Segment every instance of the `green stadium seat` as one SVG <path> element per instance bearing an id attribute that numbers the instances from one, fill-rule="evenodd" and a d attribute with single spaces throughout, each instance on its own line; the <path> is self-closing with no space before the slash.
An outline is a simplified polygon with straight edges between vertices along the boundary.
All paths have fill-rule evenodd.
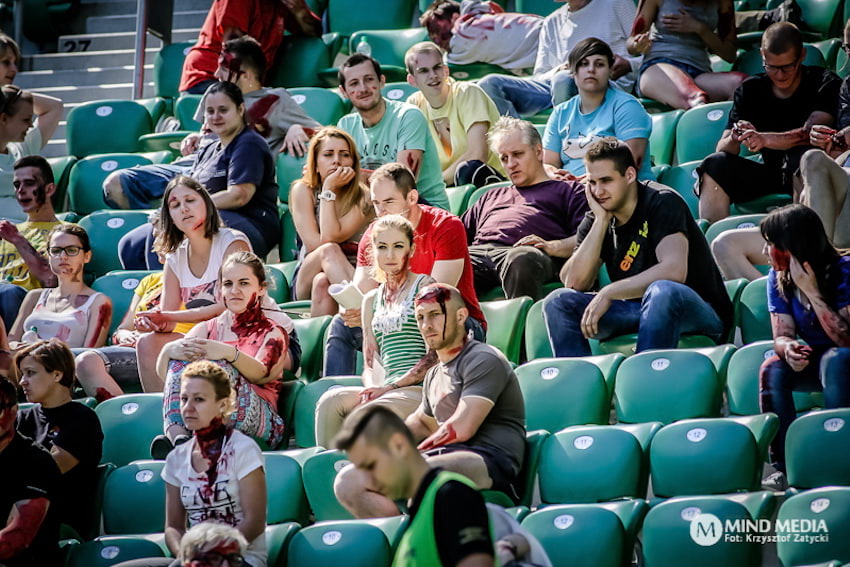
<path id="1" fill-rule="evenodd" d="M 267 524 L 278 524 L 293 521 L 306 525 L 309 520 L 309 508 L 302 478 L 302 463 L 292 454 L 299 451 L 273 451 L 264 453 L 265 465 L 265 473 L 267 481 Z"/>
<path id="2" fill-rule="evenodd" d="M 80 158 L 95 154 L 112 153 L 131 153 L 137 151 L 139 137 L 152 132 L 153 124 L 148 110 L 138 102 L 127 100 L 104 100 L 83 103 L 68 112 L 66 133 L 68 153 Z"/>
<path id="3" fill-rule="evenodd" d="M 138 150 L 142 152 L 158 152 L 165 151 L 169 153 L 172 161 L 178 159 L 182 156 L 180 149 L 182 140 L 192 132 L 185 130 L 178 131 L 162 132 L 144 135 L 139 138 Z"/>
<path id="4" fill-rule="evenodd" d="M 602 372 L 594 364 L 578 358 L 547 358 L 534 360 L 517 368 L 516 372 L 526 405 L 526 425 L 528 430 L 540 429 L 553 432 L 575 425 L 598 424 L 607 424 L 611 399 Z"/>
<path id="5" fill-rule="evenodd" d="M 51 200 L 56 211 L 65 211 L 68 207 L 68 188 L 71 171 L 77 160 L 74 156 L 65 156 L 61 157 L 46 158 L 51 167 L 54 177 L 54 181 L 57 187 Z"/>
<path id="6" fill-rule="evenodd" d="M 632 423 L 659 421 L 666 424 L 682 419 L 701 417 L 711 417 L 719 415 L 720 385 L 714 365 L 708 357 L 700 353 L 683 350 L 653 350 L 634 355 L 626 359 L 618 368 L 615 387 L 615 407 L 619 422 Z"/>
<path id="7" fill-rule="evenodd" d="M 405 81 L 398 81 L 396 82 L 387 82 L 385 86 L 382 90 L 382 94 L 386 99 L 402 102 L 406 102 L 409 96 L 419 91 L 418 88 L 409 84 Z"/>
<path id="8" fill-rule="evenodd" d="M 290 296 L 289 284 L 283 272 L 278 267 L 266 265 L 267 289 L 267 293 L 275 303 L 283 303 L 290 300 Z"/>
<path id="9" fill-rule="evenodd" d="M 268 553 L 268 561 L 267 565 L 270 567 L 280 567 L 285 565 L 287 549 L 289 544 L 294 536 L 300 528 L 300 524 L 293 522 L 281 523 L 283 524 L 267 525 L 265 532 L 266 542 Z"/>
<path id="10" fill-rule="evenodd" d="M 520 524 L 539 540 L 553 565 L 577 567 L 620 567 L 631 559 L 634 537 L 637 527 L 646 511 L 646 501 L 629 500 L 615 503 L 601 504 L 575 504 L 550 506 L 531 513 Z"/>
<path id="11" fill-rule="evenodd" d="M 846 19 L 840 19 L 841 9 L 842 4 L 840 0 L 796 0 L 802 13 L 803 25 L 801 29 L 814 32 L 824 37 L 835 37 L 840 35 L 840 31 Z"/>
<path id="12" fill-rule="evenodd" d="M 307 114 L 323 125 L 336 125 L 337 121 L 348 111 L 347 101 L 342 98 L 335 89 L 329 89 L 313 87 L 290 88 L 290 93 Z"/>
<path id="13" fill-rule="evenodd" d="M 97 481 L 93 497 L 87 501 L 85 508 L 79 511 L 79 516 L 80 520 L 74 528 L 65 524 L 61 526 L 63 532 L 67 529 L 73 533 L 75 538 L 81 541 L 87 541 L 96 538 L 100 533 L 100 527 L 104 495 L 106 484 L 108 477 L 116 468 L 113 464 L 109 463 L 99 464 L 96 470 Z"/>
<path id="14" fill-rule="evenodd" d="M 811 490 L 792 496 L 781 505 L 777 518 L 777 535 L 782 536 L 777 545 L 777 555 L 784 566 L 811 565 L 836 560 L 843 564 L 850 562 L 850 516 L 847 512 L 850 508 L 850 487 L 825 487 Z M 819 527 L 821 521 L 825 524 L 828 535 L 827 541 L 809 542 L 795 536 L 794 522 L 798 520 L 802 522 L 807 520 Z M 810 532 L 812 536 L 826 533 L 822 530 Z M 780 521 L 789 527 L 780 530 Z"/>
<path id="15" fill-rule="evenodd" d="M 104 536 L 92 541 L 87 541 L 80 544 L 71 546 L 69 555 L 65 567 L 110 567 L 129 560 L 157 557 L 166 557 L 165 552 L 160 545 L 151 539 L 147 539 L 142 536 Z"/>
<path id="16" fill-rule="evenodd" d="M 112 323 L 109 330 L 109 337 L 114 333 L 131 304 L 135 290 L 143 278 L 154 272 L 145 270 L 131 271 L 118 270 L 106 274 L 97 278 L 92 284 L 92 288 L 109 296 L 112 301 L 113 308 Z"/>
<path id="17" fill-rule="evenodd" d="M 490 184 L 480 188 L 476 189 L 470 196 L 467 203 L 467 209 L 471 208 L 478 200 L 481 196 L 489 190 L 494 188 L 510 186 L 513 183 L 510 181 L 499 182 Z"/>
<path id="18" fill-rule="evenodd" d="M 202 123 L 194 119 L 201 101 L 202 95 L 184 94 L 175 100 L 174 109 L 175 116 L 179 121 L 181 130 L 196 132 L 200 131 L 202 127 Z"/>
<path id="19" fill-rule="evenodd" d="M 171 115 L 168 112 L 170 106 L 166 99 L 157 97 L 141 99 L 136 99 L 136 102 L 142 105 L 148 112 L 150 114 L 152 123 L 155 129 L 160 120 L 167 115 Z"/>
<path id="20" fill-rule="evenodd" d="M 651 167 L 651 172 L 653 176 L 654 176 L 656 180 L 660 178 L 664 173 L 670 169 L 670 165 L 663 164 L 661 165 L 655 165 Z"/>
<path id="21" fill-rule="evenodd" d="M 162 433 L 162 413 L 163 395 L 159 393 L 147 393 L 143 394 L 127 394 L 104 401 L 94 409 L 100 420 L 104 435 L 102 463 L 111 462 L 120 468 L 134 460 L 150 458 L 150 444 L 155 436 Z M 128 533 L 126 532 L 107 532 L 111 533 Z"/>
<path id="22" fill-rule="evenodd" d="M 181 42 L 164 46 L 157 55 L 154 64 L 154 83 L 156 96 L 174 99 L 179 96 L 179 87 L 184 59 L 195 42 Z"/>
<path id="23" fill-rule="evenodd" d="M 545 443 L 549 436 L 549 432 L 544 430 L 527 430 L 526 437 L 526 445 L 525 456 L 515 484 L 519 498 L 519 504 L 527 508 L 531 507 L 534 501 L 535 495 L 535 482 L 537 478 L 540 457 Z"/>
<path id="24" fill-rule="evenodd" d="M 753 521 L 770 517 L 763 511 L 770 510 L 775 506 L 773 496 L 765 491 L 745 498 L 714 496 L 703 496 L 672 498 L 651 508 L 643 521 L 643 566 L 648 567 L 678 567 L 683 565 L 696 566 L 733 565 L 739 567 L 759 567 L 761 558 L 761 545 L 752 541 L 726 541 L 723 535 L 723 526 L 726 521 Z M 697 528 L 692 524 L 697 517 L 706 539 L 704 544 L 697 543 L 693 535 Z M 721 525 L 712 526 L 704 521 L 700 514 L 710 514 L 717 518 Z M 715 536 L 719 540 L 710 545 L 710 536 Z"/>
<path id="25" fill-rule="evenodd" d="M 281 241 L 279 247 L 279 253 L 281 260 L 286 261 L 297 260 L 299 253 L 299 249 L 296 231 L 293 218 L 288 206 L 281 203 L 278 208 L 280 214 L 281 230 Z"/>
<path id="26" fill-rule="evenodd" d="M 278 51 L 277 61 L 267 74 L 267 82 L 269 86 L 290 88 L 299 87 L 315 87 L 322 86 L 322 82 L 317 74 L 317 70 L 330 68 L 333 62 L 333 58 L 341 46 L 342 38 L 337 33 L 327 33 L 320 38 L 290 35 L 285 36 L 282 44 Z"/>
<path id="27" fill-rule="evenodd" d="M 701 160 L 715 151 L 717 143 L 720 139 L 726 126 L 729 113 L 732 106 L 732 101 L 725 101 L 698 106 L 687 111 L 682 114 L 676 125 L 676 140 L 675 149 L 676 161 L 680 164 L 695 160 Z"/>
<path id="28" fill-rule="evenodd" d="M 792 422 L 788 430 L 786 440 L 786 462 L 789 485 L 795 488 L 802 489 L 816 488 L 828 486 L 850 486 L 850 453 L 847 449 L 850 445 L 850 409 L 844 408 L 811 412 L 798 418 Z"/>
<path id="29" fill-rule="evenodd" d="M 767 297 L 766 293 L 767 279 L 766 276 L 750 282 L 744 289 L 741 295 L 739 305 L 739 322 L 743 343 L 748 344 L 758 341 L 773 339 L 767 304 Z"/>
<path id="30" fill-rule="evenodd" d="M 730 208 L 730 214 L 737 215 L 763 214 L 780 207 L 791 203 L 791 196 L 783 193 L 778 193 L 774 194 L 769 194 L 747 202 L 735 203 Z"/>
<path id="31" fill-rule="evenodd" d="M 352 6 L 348 0 L 329 0 L 326 15 L 329 30 L 344 35 L 351 35 L 360 30 L 395 30 L 408 28 L 413 20 L 413 15 L 417 0 L 399 0 L 389 3 L 373 1 L 359 4 L 356 10 L 352 10 Z"/>
<path id="32" fill-rule="evenodd" d="M 716 346 L 690 349 L 706 356 L 713 361 L 718 376 L 720 386 L 725 385 L 729 362 L 733 353 L 735 352 L 736 348 L 733 344 L 724 344 Z"/>
<path id="33" fill-rule="evenodd" d="M 454 187 L 447 187 L 446 191 L 449 201 L 449 210 L 454 214 L 460 216 L 465 212 L 468 199 L 471 194 L 476 188 L 475 186 L 471 184 Z"/>
<path id="34" fill-rule="evenodd" d="M 408 49 L 417 43 L 428 40 L 427 30 L 421 27 L 406 29 L 383 30 L 367 27 L 355 32 L 351 36 L 349 46 L 350 53 L 355 53 L 361 41 L 364 37 L 371 48 L 371 56 L 381 64 L 381 69 L 388 82 L 406 81 L 407 72 L 404 62 L 404 55 Z"/>
<path id="35" fill-rule="evenodd" d="M 315 432 L 315 411 L 318 400 L 324 392 L 336 386 L 362 386 L 362 379 L 358 376 L 350 377 L 325 377 L 308 384 L 299 392 L 295 402 L 294 424 L 296 447 L 316 447 Z"/>
<path id="36" fill-rule="evenodd" d="M 393 546 L 391 540 L 400 531 L 400 527 L 406 523 L 406 518 L 400 517 L 371 520 L 352 520 L 321 522 L 300 530 L 293 536 L 288 548 L 288 566 L 319 565 L 323 566 L 342 565 L 349 567 L 389 567 L 393 559 Z"/>
<path id="37" fill-rule="evenodd" d="M 754 48 L 739 56 L 733 68 L 735 71 L 739 71 L 751 75 L 764 72 L 762 65 L 763 63 L 759 48 Z M 822 53 L 817 47 L 810 43 L 805 43 L 806 53 L 803 62 L 804 65 L 812 66 L 827 67 L 827 63 Z M 825 4 L 828 2 L 820 2 Z"/>
<path id="38" fill-rule="evenodd" d="M 166 462 L 149 460 L 139 460 L 120 467 L 108 476 L 104 493 L 103 512 L 103 530 L 105 534 L 114 535 L 141 534 L 151 534 L 163 532 L 165 524 L 165 482 L 160 476 Z"/>
<path id="39" fill-rule="evenodd" d="M 333 487 L 335 479 L 340 470 L 350 463 L 345 454 L 336 450 L 329 450 L 316 453 L 305 461 L 303 468 L 303 482 L 309 504 L 317 521 L 342 520 L 353 519 L 352 515 L 340 504 L 335 495 Z"/>
<path id="40" fill-rule="evenodd" d="M 532 303 L 531 298 L 524 296 L 517 298 L 500 301 L 481 302 L 481 308 L 488 323 L 487 343 L 497 348 L 514 364 L 518 364 L 520 360 L 520 350 L 523 331 L 527 313 Z"/>
<path id="41" fill-rule="evenodd" d="M 737 278 L 732 280 L 724 280 L 724 285 L 728 295 L 733 305 L 735 322 L 733 326 L 737 327 L 740 298 L 749 281 L 745 278 Z M 733 334 L 734 330 L 730 333 Z"/>
<path id="42" fill-rule="evenodd" d="M 656 497 L 665 498 L 677 496 L 720 494 L 759 489 L 763 461 L 760 455 L 760 440 L 765 447 L 775 434 L 779 419 L 774 414 L 767 414 L 763 422 L 757 422 L 761 427 L 757 430 L 763 439 L 756 439 L 755 433 L 744 423 L 725 418 L 684 420 L 665 426 L 654 436 L 650 448 L 650 472 L 653 491 Z"/>
<path id="43" fill-rule="evenodd" d="M 300 377 L 308 382 L 317 380 L 321 373 L 324 352 L 325 336 L 331 319 L 330 315 L 311 318 L 297 318 L 293 320 L 302 351 Z"/>
<path id="44" fill-rule="evenodd" d="M 842 79 L 847 77 L 850 73 L 850 60 L 844 50 L 840 49 L 838 53 L 836 58 L 835 71 Z"/>
<path id="45" fill-rule="evenodd" d="M 650 153 L 650 157 L 654 165 L 660 165 L 665 164 L 670 166 L 673 162 L 673 154 L 676 137 L 676 126 L 679 120 L 684 113 L 684 110 L 674 110 L 668 112 L 658 113 L 651 115 L 652 123 L 652 131 L 649 139 Z"/>
<path id="46" fill-rule="evenodd" d="M 279 187 L 278 198 L 283 203 L 288 203 L 288 198 L 292 183 L 302 177 L 302 172 L 306 162 L 306 155 L 299 158 L 289 153 L 279 153 L 276 158 L 276 170 L 277 182 Z"/>
<path id="47" fill-rule="evenodd" d="M 625 356 L 631 356 L 636 352 L 637 333 L 631 333 L 629 334 L 608 339 L 604 341 L 590 340 L 591 349 L 594 354 L 606 354 L 619 353 Z M 681 335 L 678 345 L 679 349 L 687 349 L 708 348 L 716 344 L 711 338 L 701 335 Z"/>
<path id="48" fill-rule="evenodd" d="M 115 153 L 109 154 L 92 155 L 76 162 L 70 172 L 68 188 L 69 208 L 78 214 L 83 215 L 108 208 L 104 200 L 102 186 L 103 182 L 109 174 L 116 170 L 124 169 L 139 165 L 149 165 L 153 162 L 143 155 L 130 153 Z"/>
<path id="49" fill-rule="evenodd" d="M 697 178 L 696 168 L 701 164 L 701 159 L 698 160 L 680 164 L 671 168 L 663 173 L 658 179 L 659 182 L 672 188 L 684 199 L 687 204 L 693 218 L 698 218 L 699 214 L 698 209 L 698 199 L 693 191 Z"/>
<path id="50" fill-rule="evenodd" d="M 737 215 L 728 217 L 715 222 L 711 224 L 705 234 L 707 240 L 710 244 L 722 233 L 729 230 L 741 229 L 758 227 L 760 222 L 766 215 L 764 214 L 753 214 L 751 215 Z"/>
<path id="51" fill-rule="evenodd" d="M 820 51 L 826 63 L 826 67 L 831 69 L 835 68 L 838 52 L 841 51 L 841 41 L 834 37 L 813 43 L 811 45 Z"/>
<path id="52" fill-rule="evenodd" d="M 526 320 L 524 337 L 526 357 L 530 361 L 540 358 L 546 358 L 553 357 L 554 355 L 549 339 L 542 308 L 543 300 L 539 300 L 532 305 L 529 309 Z"/>
<path id="53" fill-rule="evenodd" d="M 538 468 L 540 497 L 543 504 L 566 504 L 600 502 L 628 498 L 643 498 L 646 494 L 646 479 L 641 479 L 641 465 L 644 460 L 643 450 L 635 436 L 625 430 L 605 425 L 597 426 L 577 426 L 567 428 L 550 436 L 544 445 Z"/>
<path id="54" fill-rule="evenodd" d="M 92 258 L 86 268 L 87 272 L 100 276 L 114 270 L 120 270 L 122 266 L 118 256 L 118 243 L 121 237 L 136 227 L 147 223 L 148 211 L 132 210 L 105 210 L 92 213 L 80 219 L 79 223 L 88 233 L 92 246 L 93 253 Z"/>

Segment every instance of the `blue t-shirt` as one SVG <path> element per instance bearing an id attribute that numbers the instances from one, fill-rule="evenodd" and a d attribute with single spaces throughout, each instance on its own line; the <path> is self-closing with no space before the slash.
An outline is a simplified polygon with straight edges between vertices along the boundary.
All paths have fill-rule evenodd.
<path id="1" fill-rule="evenodd" d="M 602 104 L 595 110 L 587 114 L 582 114 L 580 110 L 581 100 L 579 94 L 556 106 L 548 120 L 543 138 L 544 149 L 559 153 L 563 168 L 577 176 L 585 174 L 584 154 L 591 144 L 602 137 L 613 136 L 623 141 L 639 138 L 647 138 L 647 145 L 638 176 L 641 181 L 654 180 L 651 168 L 649 142 L 652 126 L 651 118 L 637 99 L 621 90 L 609 87 Z"/>
<path id="2" fill-rule="evenodd" d="M 771 268 L 768 275 L 767 291 L 768 309 L 770 313 L 791 315 L 794 320 L 798 336 L 812 347 L 831 347 L 836 346 L 826 333 L 820 323 L 814 309 L 807 309 L 794 294 L 790 297 L 780 294 L 776 286 L 776 272 Z M 850 305 L 850 256 L 842 256 L 831 268 L 838 271 L 834 279 L 837 283 L 830 307 L 836 311 Z"/>
<path id="3" fill-rule="evenodd" d="M 393 101 L 385 99 L 386 111 L 381 120 L 374 126 L 366 128 L 359 113 L 355 111 L 341 118 L 336 126 L 352 135 L 359 151 L 362 169 L 374 170 L 384 164 L 397 161 L 398 152 L 404 150 L 423 150 L 423 155 L 416 181 L 418 192 L 430 205 L 449 210 L 449 204 L 435 143 L 429 132 L 426 120 L 419 108 L 405 102 Z"/>

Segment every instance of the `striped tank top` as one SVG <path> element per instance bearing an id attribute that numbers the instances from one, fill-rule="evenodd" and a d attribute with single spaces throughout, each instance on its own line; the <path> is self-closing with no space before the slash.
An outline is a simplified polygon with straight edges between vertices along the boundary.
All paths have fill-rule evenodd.
<path id="1" fill-rule="evenodd" d="M 418 275 L 407 295 L 402 301 L 391 304 L 384 303 L 384 283 L 380 287 L 374 297 L 372 327 L 380 353 L 381 363 L 385 371 L 385 384 L 391 384 L 398 380 L 426 354 L 427 348 L 419 331 L 415 318 L 413 300 L 420 287 L 425 276 Z"/>

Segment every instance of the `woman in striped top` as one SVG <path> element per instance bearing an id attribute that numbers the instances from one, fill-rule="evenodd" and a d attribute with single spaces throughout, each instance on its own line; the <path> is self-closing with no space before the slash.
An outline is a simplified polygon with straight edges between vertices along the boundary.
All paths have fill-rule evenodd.
<path id="1" fill-rule="evenodd" d="M 427 355 L 427 348 L 416 324 L 412 300 L 421 287 L 434 281 L 430 276 L 412 273 L 409 268 L 409 259 L 413 253 L 414 226 L 401 215 L 388 215 L 375 221 L 371 234 L 371 243 L 373 278 L 380 283 L 378 288 L 369 292 L 363 299 L 364 359 L 363 387 L 334 388 L 325 393 L 316 406 L 316 440 L 318 445 L 328 447 L 348 414 L 356 407 L 366 402 L 384 404 L 404 419 L 418 407 L 421 401 L 421 385 L 401 387 L 395 384 L 420 362 Z"/>

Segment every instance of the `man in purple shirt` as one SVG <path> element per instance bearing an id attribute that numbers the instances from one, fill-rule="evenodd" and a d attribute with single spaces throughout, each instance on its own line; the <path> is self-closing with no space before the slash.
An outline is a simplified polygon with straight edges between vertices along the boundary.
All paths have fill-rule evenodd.
<path id="1" fill-rule="evenodd" d="M 488 139 L 492 149 L 498 156 L 513 185 L 489 190 L 463 215 L 474 273 L 475 289 L 480 294 L 501 284 L 508 298 L 526 295 L 537 301 L 542 297 L 542 284 L 554 280 L 556 272 L 572 254 L 576 243 L 576 230 L 588 209 L 583 185 L 578 183 L 553 180 L 547 174 L 542 163 L 543 151 L 540 135 L 530 122 L 510 117 L 502 117 L 489 132 Z"/>

